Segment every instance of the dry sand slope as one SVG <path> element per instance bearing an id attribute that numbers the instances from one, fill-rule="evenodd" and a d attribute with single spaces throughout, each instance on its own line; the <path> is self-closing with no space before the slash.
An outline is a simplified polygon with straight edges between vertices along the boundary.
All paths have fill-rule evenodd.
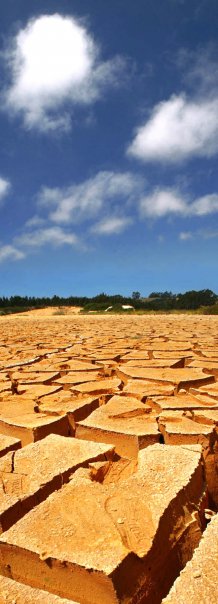
<path id="1" fill-rule="evenodd" d="M 77 309 L 65 309 L 65 314 L 57 314 L 53 308 L 0 318 L 0 604 L 52 603 L 73 602 L 77 604 L 198 604 L 215 604 L 218 600 L 217 574 L 218 535 L 218 317 L 194 315 L 80 316 Z"/>

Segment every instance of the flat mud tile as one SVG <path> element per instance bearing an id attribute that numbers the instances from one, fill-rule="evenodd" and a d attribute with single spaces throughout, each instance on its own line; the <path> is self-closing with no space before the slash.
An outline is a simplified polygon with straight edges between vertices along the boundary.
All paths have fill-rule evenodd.
<path id="1" fill-rule="evenodd" d="M 99 400 L 100 400 L 98 396 L 89 397 L 84 395 L 78 396 L 80 395 L 74 396 L 71 392 L 61 391 L 62 396 L 61 396 L 55 400 L 54 401 L 52 396 L 47 398 L 42 402 L 40 402 L 39 407 L 41 412 L 53 415 L 60 415 L 67 414 L 69 422 L 71 428 L 75 429 L 75 422 L 80 421 L 84 419 L 90 415 L 93 411 L 99 407 Z"/>
<path id="2" fill-rule="evenodd" d="M 144 360 L 149 359 L 149 355 L 147 350 L 144 351 L 140 350 L 132 350 L 132 351 L 127 353 L 127 354 L 121 356 L 120 359 L 120 360 L 128 362 L 130 360 Z"/>
<path id="3" fill-rule="evenodd" d="M 99 372 L 99 371 L 90 372 L 83 371 L 74 372 L 72 371 L 68 371 L 67 374 L 56 380 L 55 379 L 55 383 L 62 386 L 63 387 L 66 385 L 72 386 L 87 382 L 94 381 L 100 379 Z"/>
<path id="4" fill-rule="evenodd" d="M 61 390 L 61 385 L 44 385 L 38 384 L 32 385 L 24 384 L 19 386 L 18 387 L 18 391 L 17 389 L 18 394 L 22 394 L 23 397 L 34 398 L 39 398 L 54 394 Z"/>
<path id="5" fill-rule="evenodd" d="M 199 359 L 200 360 L 195 360 L 188 364 L 189 367 L 198 368 L 202 368 L 206 373 L 210 373 L 214 375 L 217 379 L 218 375 L 218 359 L 216 362 L 215 360 Z"/>
<path id="6" fill-rule="evenodd" d="M 138 367 L 147 369 L 150 368 L 165 368 L 183 367 L 184 365 L 184 360 L 180 358 L 174 359 L 176 358 L 172 359 L 158 359 L 140 360 L 138 359 L 129 361 L 123 365 L 124 368 L 133 367 Z"/>
<path id="7" fill-rule="evenodd" d="M 60 371 L 67 370 L 65 371 L 80 372 L 87 372 L 101 370 L 101 364 L 97 365 L 94 361 L 91 363 L 84 360 L 84 361 L 76 359 L 69 359 L 65 361 L 60 361 L 54 364 L 55 367 Z"/>
<path id="8" fill-rule="evenodd" d="M 196 395 L 196 396 L 201 395 L 206 395 L 215 399 L 218 401 L 218 382 L 214 382 L 216 383 L 209 384 L 205 386 L 203 385 L 197 388 L 194 388 L 194 387 L 190 389 L 190 393 Z"/>
<path id="9" fill-rule="evenodd" d="M 19 385 L 32 384 L 46 384 L 52 381 L 56 381 L 59 377 L 59 372 L 37 372 L 33 372 L 15 371 L 17 372 L 12 372 L 11 376 L 13 380 L 17 380 Z"/>

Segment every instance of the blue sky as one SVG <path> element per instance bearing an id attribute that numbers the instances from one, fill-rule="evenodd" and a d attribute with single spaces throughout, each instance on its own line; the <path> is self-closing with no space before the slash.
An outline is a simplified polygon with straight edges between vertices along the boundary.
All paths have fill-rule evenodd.
<path id="1" fill-rule="evenodd" d="M 143 296 L 153 291 L 170 290 L 174 292 L 207 288 L 217 291 L 218 213 L 218 188 L 217 169 L 218 147 L 218 0 L 130 0 L 74 0 L 8 0 L 1 8 L 0 102 L 0 295 L 95 295 L 102 291 L 129 295 L 138 289 Z"/>

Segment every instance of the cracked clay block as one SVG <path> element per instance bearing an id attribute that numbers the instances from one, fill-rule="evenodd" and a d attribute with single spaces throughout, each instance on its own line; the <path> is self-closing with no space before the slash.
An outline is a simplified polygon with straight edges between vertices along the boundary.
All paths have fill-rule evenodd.
<path id="1" fill-rule="evenodd" d="M 123 393 L 128 396 L 132 396 L 138 398 L 141 400 L 150 396 L 156 396 L 161 395 L 172 396 L 174 393 L 174 385 L 170 384 L 161 384 L 157 382 L 153 381 L 149 381 L 140 379 L 128 379 L 127 383 L 123 389 Z"/>
<path id="2" fill-rule="evenodd" d="M 116 378 L 112 378 L 110 379 L 101 379 L 95 381 L 91 381 L 84 383 L 83 383 L 78 386 L 73 386 L 71 389 L 72 392 L 78 392 L 90 394 L 113 394 L 119 391 L 119 386 L 120 388 L 121 383 L 120 379 Z"/>
<path id="3" fill-rule="evenodd" d="M 55 492 L 18 522 L 0 537 L 1 572 L 7 576 L 9 564 L 11 577 L 30 586 L 45 589 L 62 597 L 77 599 L 82 604 L 110 604 L 143 602 L 143 604 L 157 604 L 167 592 L 181 569 L 191 557 L 194 549 L 198 544 L 201 534 L 198 510 L 204 491 L 203 474 L 201 460 L 201 448 L 197 445 L 177 447 L 172 447 L 156 444 L 139 451 L 138 471 L 119 483 L 101 484 L 90 479 L 89 470 L 80 469 L 74 475 L 71 481 L 59 491 Z"/>
<path id="4" fill-rule="evenodd" d="M 59 597 L 44 591 L 32 588 L 14 581 L 6 577 L 0 576 L 0 604 L 78 604 L 80 603 L 71 600 L 60 598 Z"/>
<path id="5" fill-rule="evenodd" d="M 52 434 L 41 441 L 30 445 L 14 453 L 10 452 L 0 460 L 0 531 L 6 530 L 34 506 L 43 500 L 56 489 L 61 488 L 63 482 L 67 482 L 70 476 L 78 467 L 86 465 L 91 461 L 104 459 L 112 456 L 113 450 L 112 446 L 97 443 L 78 440 Z"/>
<path id="6" fill-rule="evenodd" d="M 10 451 L 13 451 L 19 449 L 21 446 L 21 441 L 15 438 L 11 438 L 11 437 L 0 434 L 0 458 L 2 457 Z"/>
<path id="7" fill-rule="evenodd" d="M 163 411 L 167 410 L 172 411 L 176 410 L 180 411 L 200 409 L 218 409 L 218 405 L 215 401 L 208 397 L 202 395 L 202 400 L 197 397 L 188 393 L 184 394 L 180 394 L 172 397 L 156 397 L 148 398 L 147 402 L 155 409 L 158 411 Z"/>
<path id="8" fill-rule="evenodd" d="M 190 417 L 186 416 L 182 411 L 166 411 L 159 416 L 158 420 L 159 428 L 163 436 L 165 443 L 170 445 L 189 444 L 194 443 L 201 444 L 205 468 L 205 476 L 210 500 L 210 504 L 218 508 L 218 480 L 217 476 L 218 462 L 218 435 L 217 431 L 218 419 L 218 411 L 212 410 L 194 411 Z"/>
<path id="9" fill-rule="evenodd" d="M 76 422 L 84 419 L 94 411 L 99 405 L 99 395 L 91 397 L 80 395 L 82 396 L 74 396 L 71 392 L 61 391 L 60 396 L 58 395 L 55 397 L 46 397 L 46 401 L 39 401 L 39 408 L 41 412 L 47 413 L 51 415 L 61 415 L 66 414 L 68 418 L 70 431 L 74 435 Z"/>
<path id="10" fill-rule="evenodd" d="M 118 367 L 117 375 L 126 382 L 129 378 L 144 379 L 150 381 L 155 381 L 160 383 L 169 383 L 174 384 L 176 388 L 188 388 L 194 385 L 199 385 L 199 386 L 213 382 L 214 382 L 214 375 L 205 374 L 201 369 L 186 368 L 168 369 L 150 368 L 132 367 L 123 365 Z"/>
<path id="11" fill-rule="evenodd" d="M 192 559 L 186 566 L 174 584 L 167 597 L 163 600 L 162 604 L 217 604 L 218 600 L 218 584 L 217 580 L 218 560 L 218 514 L 211 521 L 204 533 L 198 548 L 195 551 Z"/>
<path id="12" fill-rule="evenodd" d="M 114 444 L 116 453 L 123 457 L 132 458 L 137 457 L 139 450 L 160 440 L 160 435 L 155 416 L 151 416 L 151 408 L 136 399 L 122 396 L 113 396 L 107 404 L 101 406 L 83 421 L 76 424 L 76 437 L 84 439 Z"/>
<path id="13" fill-rule="evenodd" d="M 2 434 L 20 439 L 22 446 L 28 445 L 30 443 L 35 442 L 46 437 L 51 433 L 58 434 L 64 436 L 68 436 L 69 426 L 67 416 L 63 415 L 59 417 L 49 416 L 42 413 L 29 413 L 21 415 L 17 417 L 7 417 L 0 416 L 0 433 Z M 6 409 L 4 413 L 8 413 Z"/>

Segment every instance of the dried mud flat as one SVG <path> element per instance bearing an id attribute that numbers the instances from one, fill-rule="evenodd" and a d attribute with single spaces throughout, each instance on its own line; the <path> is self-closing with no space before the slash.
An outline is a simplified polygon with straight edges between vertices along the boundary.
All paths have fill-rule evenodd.
<path id="1" fill-rule="evenodd" d="M 63 315 L 47 310 L 0 318 L 0 604 L 52 603 L 97 604 L 198 604 L 215 604 L 218 600 L 217 574 L 218 540 L 218 318 L 198 315 L 82 316 L 70 309 Z"/>

